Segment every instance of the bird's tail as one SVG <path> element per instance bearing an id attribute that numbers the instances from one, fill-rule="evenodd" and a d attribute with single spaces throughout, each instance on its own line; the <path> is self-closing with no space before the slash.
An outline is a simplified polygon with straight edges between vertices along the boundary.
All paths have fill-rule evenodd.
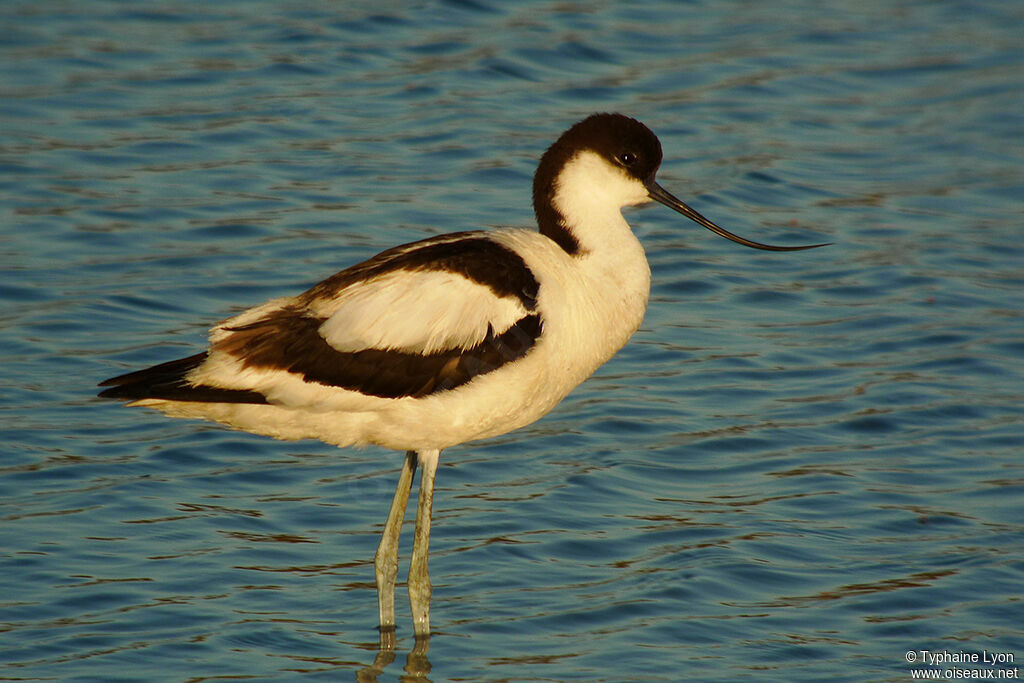
<path id="1" fill-rule="evenodd" d="M 188 381 L 187 374 L 205 362 L 208 356 L 207 351 L 188 357 L 164 363 L 145 369 L 114 377 L 101 382 L 99 386 L 110 387 L 98 393 L 99 397 L 134 401 L 146 399 L 157 399 L 175 401 L 225 403 L 268 403 L 263 394 L 253 391 L 221 388 L 194 384 Z"/>

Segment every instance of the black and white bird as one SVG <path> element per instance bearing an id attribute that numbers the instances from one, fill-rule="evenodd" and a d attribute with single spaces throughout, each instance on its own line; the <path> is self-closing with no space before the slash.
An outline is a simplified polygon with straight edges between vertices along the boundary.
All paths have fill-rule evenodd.
<path id="1" fill-rule="evenodd" d="M 539 230 L 504 229 L 446 234 L 392 248 L 332 276 L 297 296 L 273 299 L 214 326 L 205 352 L 104 381 L 101 395 L 159 409 L 168 415 L 209 419 L 250 432 L 282 439 L 316 439 L 342 447 L 373 444 L 407 453 L 375 560 L 382 644 L 393 643 L 395 625 L 394 592 L 398 563 L 398 539 L 416 467 L 421 468 L 419 500 L 408 586 L 416 637 L 428 635 L 430 586 L 427 565 L 434 478 L 442 449 L 508 432 L 540 419 L 625 344 L 641 324 L 649 296 L 650 270 L 642 247 L 622 215 L 621 208 L 656 200 L 722 236 L 749 247 L 780 252 L 824 245 L 781 247 L 757 243 L 726 232 L 659 186 L 654 178 L 663 157 L 659 140 L 643 123 L 619 114 L 594 114 L 568 129 L 542 156 L 534 178 L 533 201 Z"/>

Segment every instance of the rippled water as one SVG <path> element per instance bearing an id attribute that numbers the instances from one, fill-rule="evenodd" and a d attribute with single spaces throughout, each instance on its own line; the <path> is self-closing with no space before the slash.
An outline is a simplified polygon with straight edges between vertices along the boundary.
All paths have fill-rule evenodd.
<path id="1" fill-rule="evenodd" d="M 0 678 L 23 680 L 381 679 L 417 674 L 436 680 L 911 680 L 907 650 L 1024 654 L 1024 248 L 1024 5 L 1018 2 L 514 3 L 475 1 L 422 3 L 7 2 L 0 6 L 0 254 L 3 262 L 0 397 Z M 530 179 L 538 155 L 568 124 L 598 109 L 623 111 L 649 123 L 666 148 L 661 183 L 731 231 L 773 243 L 835 242 L 816 252 L 765 255 L 733 245 L 659 207 L 630 214 L 650 257 L 655 281 L 645 326 L 624 350 L 542 422 L 499 439 L 450 449 L 441 458 L 432 547 L 434 637 L 427 652 L 414 649 L 401 587 L 397 656 L 378 656 L 372 557 L 402 459 L 397 453 L 277 442 L 94 399 L 94 383 L 113 374 L 197 351 L 211 323 L 268 297 L 291 293 L 387 246 L 450 230 L 531 222 Z"/>

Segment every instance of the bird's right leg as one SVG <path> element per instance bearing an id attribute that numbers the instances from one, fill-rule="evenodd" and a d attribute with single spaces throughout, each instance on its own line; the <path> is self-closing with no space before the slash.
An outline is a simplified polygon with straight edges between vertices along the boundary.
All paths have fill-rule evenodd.
<path id="1" fill-rule="evenodd" d="M 415 637 L 419 640 L 430 635 L 429 614 L 430 600 L 432 592 L 428 569 L 429 545 L 435 477 L 440 450 L 424 450 L 417 453 L 421 472 L 420 488 L 414 542 L 409 571 L 408 585 L 413 619 Z"/>
<path id="2" fill-rule="evenodd" d="M 395 586 L 398 569 L 398 542 L 417 463 L 416 451 L 409 451 L 406 456 L 390 510 L 375 558 L 375 572 L 379 606 L 381 649 L 393 649 L 395 640 L 395 615 L 394 598 Z"/>

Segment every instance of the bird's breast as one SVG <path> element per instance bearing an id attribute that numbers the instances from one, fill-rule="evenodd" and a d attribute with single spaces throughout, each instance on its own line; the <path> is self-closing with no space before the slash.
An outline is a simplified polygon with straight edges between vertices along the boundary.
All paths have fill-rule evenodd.
<path id="1" fill-rule="evenodd" d="M 520 231 L 507 234 L 517 245 L 540 284 L 537 307 L 544 327 L 536 350 L 546 354 L 554 365 L 551 376 L 560 375 L 573 387 L 581 382 L 617 352 L 640 326 L 646 310 L 650 286 L 650 270 L 642 246 L 627 228 L 623 239 L 606 249 L 592 250 L 580 255 L 569 255 L 547 238 L 535 233 Z"/>

